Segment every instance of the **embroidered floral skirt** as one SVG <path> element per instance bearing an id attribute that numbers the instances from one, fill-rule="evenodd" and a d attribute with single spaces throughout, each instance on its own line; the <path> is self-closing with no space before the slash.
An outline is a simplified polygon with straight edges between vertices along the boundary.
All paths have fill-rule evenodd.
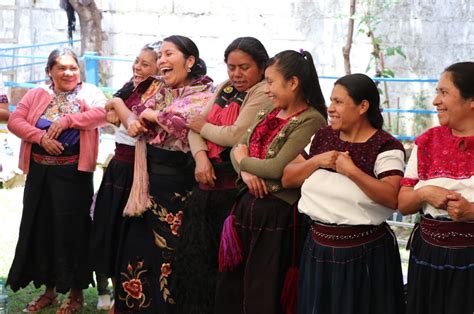
<path id="1" fill-rule="evenodd" d="M 410 258 L 408 276 L 408 296 L 407 313 L 412 314 L 470 314 L 474 313 L 474 247 L 458 248 L 453 248 L 437 246 L 430 244 L 423 239 L 420 234 L 420 228 L 414 232 L 410 250 Z"/>
<path id="2" fill-rule="evenodd" d="M 340 247 L 325 246 L 315 242 L 310 231 L 306 239 L 300 266 L 300 276 L 298 288 L 298 313 L 305 314 L 374 314 L 378 313 L 401 314 L 406 310 L 403 298 L 403 287 L 401 266 L 398 246 L 393 235 L 387 231 L 382 237 L 367 243 L 351 247 Z"/>
<path id="3" fill-rule="evenodd" d="M 92 227 L 91 242 L 91 262 L 93 270 L 110 278 L 114 278 L 117 252 L 119 243 L 120 233 L 123 221 L 123 211 L 128 199 L 133 180 L 133 162 L 127 162 L 113 158 L 110 162 L 105 172 L 99 189 L 96 197 Z"/>
<path id="4" fill-rule="evenodd" d="M 218 267 L 218 254 L 220 239 L 223 223 L 229 214 L 237 193 L 237 189 L 205 191 L 196 186 L 186 205 L 181 237 L 176 254 L 176 274 L 178 313 L 196 314 L 207 313 L 213 313 Z"/>
<path id="5" fill-rule="evenodd" d="M 92 173 L 77 171 L 77 164 L 48 165 L 35 162 L 32 158 L 24 189 L 23 210 L 18 241 L 13 262 L 8 276 L 7 283 L 14 291 L 27 286 L 32 280 L 36 288 L 42 286 L 55 287 L 58 292 L 65 293 L 72 288 L 86 289 L 93 280 L 88 262 L 88 243 L 91 222 L 89 212 L 92 201 L 93 189 Z M 62 157 L 78 154 L 79 150 L 79 144 L 64 151 Z M 39 156 L 49 157 L 44 150 L 37 145 L 33 145 L 33 152 Z"/>
<path id="6" fill-rule="evenodd" d="M 115 308 L 116 313 L 158 313 L 163 314 L 175 312 L 174 279 L 174 258 L 176 245 L 181 233 L 180 227 L 182 223 L 184 203 L 188 192 L 192 189 L 194 170 L 191 156 L 180 152 L 166 151 L 148 146 L 148 164 L 150 188 L 150 194 L 153 198 L 155 205 L 144 213 L 142 217 L 129 217 L 124 219 L 117 260 L 118 266 L 116 277 Z"/>
<path id="7" fill-rule="evenodd" d="M 246 313 L 269 313 L 274 314 L 285 313 L 280 302 L 285 276 L 293 261 L 293 245 L 302 244 L 302 239 L 308 226 L 302 221 L 302 215 L 296 215 L 297 227 L 294 231 L 295 219 L 294 207 L 275 197 L 271 196 L 261 199 L 257 199 L 251 194 L 247 192 L 240 198 L 234 211 L 235 217 L 234 224 L 239 237 L 242 243 L 244 261 L 232 271 L 220 273 L 218 277 L 215 313 L 237 314 Z M 296 230 L 296 239 L 292 236 Z"/>

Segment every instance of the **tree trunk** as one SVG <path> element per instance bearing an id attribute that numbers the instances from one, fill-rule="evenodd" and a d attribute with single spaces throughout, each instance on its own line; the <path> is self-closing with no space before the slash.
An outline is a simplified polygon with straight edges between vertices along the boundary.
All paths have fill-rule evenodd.
<path id="1" fill-rule="evenodd" d="M 68 0 L 69 2 L 77 13 L 79 17 L 81 36 L 81 56 L 87 51 L 94 51 L 100 54 L 102 50 L 102 30 L 101 26 L 102 16 L 100 11 L 97 6 L 94 0 L 90 1 Z"/>
<path id="2" fill-rule="evenodd" d="M 351 74 L 351 72 L 350 53 L 353 39 L 354 23 L 354 17 L 356 4 L 356 0 L 351 0 L 350 7 L 350 14 L 348 26 L 348 33 L 346 41 L 346 44 L 343 48 L 344 66 L 346 75 Z"/>

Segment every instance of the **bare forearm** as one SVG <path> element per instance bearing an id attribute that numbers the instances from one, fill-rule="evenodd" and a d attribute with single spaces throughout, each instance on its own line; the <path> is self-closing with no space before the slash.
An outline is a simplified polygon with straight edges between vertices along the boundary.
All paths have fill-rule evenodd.
<path id="1" fill-rule="evenodd" d="M 121 122 L 124 126 L 126 128 L 128 128 L 128 118 L 132 113 L 133 112 L 128 109 L 123 101 L 116 101 L 114 105 L 114 109 Z"/>
<path id="2" fill-rule="evenodd" d="M 398 207 L 400 211 L 403 215 L 408 215 L 416 213 L 423 205 L 423 201 L 419 194 L 419 190 L 414 190 L 413 187 L 401 187 L 398 197 Z"/>
<path id="3" fill-rule="evenodd" d="M 319 165 L 316 158 L 305 160 L 300 154 L 296 159 L 286 166 L 283 173 L 282 182 L 283 187 L 288 188 L 295 188 L 300 187 L 303 183 L 315 170 L 319 168 Z"/>
<path id="4" fill-rule="evenodd" d="M 364 172 L 358 168 L 358 171 L 348 176 L 369 198 L 375 202 L 391 209 L 396 210 L 398 205 L 398 196 L 400 176 L 393 176 L 387 177 L 381 180 L 375 178 L 368 175 Z"/>
<path id="5" fill-rule="evenodd" d="M 8 103 L 0 103 L 0 122 L 3 121 L 7 121 L 9 117 L 10 113 L 9 112 L 9 107 Z"/>
<path id="6" fill-rule="evenodd" d="M 9 117 L 9 115 L 10 115 L 8 110 L 6 109 L 0 108 L 0 122 L 5 121 L 7 121 Z"/>

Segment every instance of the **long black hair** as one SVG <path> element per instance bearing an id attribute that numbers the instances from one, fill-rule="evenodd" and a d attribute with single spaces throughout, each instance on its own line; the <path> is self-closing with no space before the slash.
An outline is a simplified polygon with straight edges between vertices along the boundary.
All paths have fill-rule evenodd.
<path id="1" fill-rule="evenodd" d="M 309 52 L 305 51 L 298 52 L 293 50 L 286 50 L 277 54 L 267 62 L 267 66 L 276 65 L 279 72 L 283 75 L 284 79 L 288 81 L 294 76 L 298 78 L 301 85 L 301 91 L 306 102 L 311 106 L 318 110 L 327 121 L 327 109 L 325 105 L 324 97 L 322 93 L 317 72 L 311 55 Z"/>
<path id="2" fill-rule="evenodd" d="M 188 77 L 195 79 L 206 74 L 207 72 L 207 67 L 205 63 L 199 56 L 199 51 L 195 43 L 189 38 L 184 36 L 178 35 L 173 35 L 165 38 L 163 41 L 170 42 L 174 44 L 183 54 L 186 59 L 190 56 L 194 57 L 196 61 L 191 68 L 189 74 L 188 72 Z"/>
<path id="3" fill-rule="evenodd" d="M 346 75 L 340 78 L 333 85 L 341 85 L 346 89 L 350 97 L 352 98 L 356 105 L 360 105 L 363 100 L 367 100 L 369 104 L 369 107 L 367 111 L 368 119 L 372 127 L 378 129 L 382 129 L 384 121 L 380 108 L 380 97 L 379 92 L 375 83 L 371 78 L 364 74 L 358 73 Z"/>

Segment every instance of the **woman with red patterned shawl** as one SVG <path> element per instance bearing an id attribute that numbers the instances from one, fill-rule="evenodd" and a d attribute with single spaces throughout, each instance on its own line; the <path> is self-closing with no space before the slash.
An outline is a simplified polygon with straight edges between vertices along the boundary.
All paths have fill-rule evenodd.
<path id="1" fill-rule="evenodd" d="M 196 162 L 195 179 L 199 184 L 194 188 L 186 206 L 182 228 L 182 233 L 176 254 L 175 272 L 177 283 L 177 308 L 180 313 L 212 313 L 214 305 L 216 278 L 218 272 L 217 257 L 220 235 L 224 219 L 228 216 L 237 192 L 235 184 L 237 176 L 230 161 L 230 149 L 240 138 L 247 129 L 259 110 L 271 102 L 264 92 L 264 70 L 269 56 L 259 39 L 251 37 L 242 37 L 234 40 L 225 50 L 224 57 L 229 78 L 219 86 L 202 114 L 190 120 L 189 126 L 192 131 L 189 134 L 190 147 Z"/>

